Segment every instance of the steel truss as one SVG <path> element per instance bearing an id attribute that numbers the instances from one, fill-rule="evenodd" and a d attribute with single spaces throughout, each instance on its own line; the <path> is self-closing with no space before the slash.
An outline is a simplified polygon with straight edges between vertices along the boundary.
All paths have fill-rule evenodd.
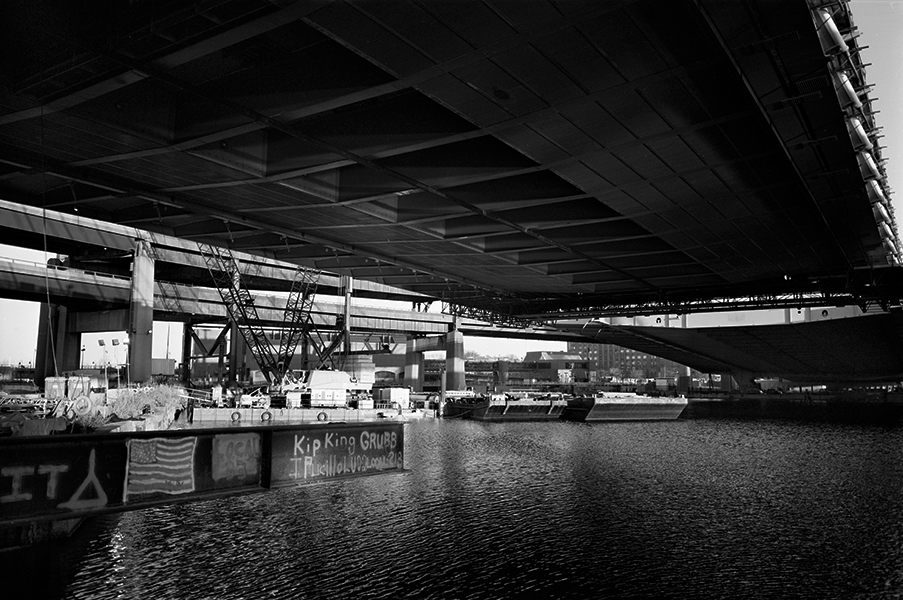
<path id="1" fill-rule="evenodd" d="M 275 381 L 281 381 L 281 375 L 276 352 L 266 335 L 249 290 L 242 284 L 240 272 L 236 261 L 230 250 L 206 244 L 199 243 L 198 247 L 217 290 L 221 296 L 230 318 L 237 326 L 256 359 L 267 382 L 271 384 Z"/>
<path id="2" fill-rule="evenodd" d="M 604 316 L 649 316 L 667 314 L 679 314 L 774 309 L 794 309 L 832 307 L 857 305 L 865 312 L 878 305 L 886 312 L 889 307 L 885 302 L 859 300 L 851 296 L 826 296 L 820 293 L 802 294 L 795 294 L 781 295 L 765 295 L 743 298 L 717 298 L 676 302 L 650 302 L 634 304 L 614 304 L 576 309 L 544 314 L 547 319 L 552 321 L 564 318 L 580 318 Z"/>
<path id="3" fill-rule="evenodd" d="M 524 302 L 530 312 L 511 313 L 514 303 L 477 307 L 443 302 L 442 312 L 449 315 L 465 317 L 497 325 L 524 328 L 541 325 L 564 319 L 624 316 L 648 316 L 666 314 L 680 314 L 771 309 L 796 309 L 820 307 L 858 306 L 864 313 L 879 307 L 884 313 L 895 303 L 881 299 L 865 299 L 848 294 L 826 294 L 819 292 L 805 293 L 767 294 L 738 298 L 716 298 L 676 301 L 652 301 L 640 303 L 616 303 L 567 308 L 556 307 L 550 300 L 548 312 L 541 312 L 544 302 L 540 300 Z"/>
<path id="4" fill-rule="evenodd" d="M 277 360 L 281 370 L 279 374 L 280 380 L 284 374 L 290 370 L 291 361 L 301 340 L 305 338 L 311 340 L 314 334 L 319 336 L 310 314 L 319 280 L 320 272 L 299 267 L 295 272 L 284 313 L 283 323 L 281 328 L 280 345 Z M 321 340 L 319 344 L 314 341 L 312 345 L 318 350 L 324 345 Z"/>
<path id="5" fill-rule="evenodd" d="M 501 310 L 482 307 L 469 306 L 443 301 L 441 312 L 445 314 L 460 317 L 469 318 L 500 326 L 520 328 L 530 328 L 536 326 L 541 326 L 545 324 L 545 317 L 531 318 L 506 313 Z"/>
<path id="6" fill-rule="evenodd" d="M 321 339 L 313 339 L 314 334 L 320 338 L 310 314 L 319 278 L 320 272 L 299 267 L 295 272 L 285 310 L 281 330 L 279 350 L 275 348 L 267 336 L 250 292 L 243 283 L 238 265 L 230 250 L 207 244 L 198 243 L 199 248 L 215 286 L 223 301 L 231 320 L 235 323 L 270 385 L 279 385 L 291 367 L 291 362 L 300 341 L 306 337 L 311 341 L 318 355 L 318 365 L 314 368 L 319 368 L 328 361 L 335 344 L 324 350 L 325 345 Z"/>

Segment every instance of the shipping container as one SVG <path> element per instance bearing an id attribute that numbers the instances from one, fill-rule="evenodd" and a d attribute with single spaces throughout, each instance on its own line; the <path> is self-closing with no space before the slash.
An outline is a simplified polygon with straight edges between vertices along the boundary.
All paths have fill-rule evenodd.
<path id="1" fill-rule="evenodd" d="M 393 387 L 391 388 L 380 388 L 377 390 L 376 399 L 379 404 L 388 404 L 394 402 L 398 403 L 400 406 L 407 407 L 410 399 L 410 388 L 401 388 Z"/>

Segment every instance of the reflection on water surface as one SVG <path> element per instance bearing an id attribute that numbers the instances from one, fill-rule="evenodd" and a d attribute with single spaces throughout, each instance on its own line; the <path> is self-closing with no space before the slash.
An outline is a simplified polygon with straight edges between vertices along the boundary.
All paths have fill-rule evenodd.
<path id="1" fill-rule="evenodd" d="M 61 549 L 10 555 L 6 564 L 32 585 L 22 598 L 391 598 L 894 598 L 903 592 L 903 429 L 839 424 L 720 419 L 598 424 L 554 423 L 492 423 L 427 420 L 406 424 L 406 473 L 331 482 L 303 488 L 128 513 L 91 522 Z"/>

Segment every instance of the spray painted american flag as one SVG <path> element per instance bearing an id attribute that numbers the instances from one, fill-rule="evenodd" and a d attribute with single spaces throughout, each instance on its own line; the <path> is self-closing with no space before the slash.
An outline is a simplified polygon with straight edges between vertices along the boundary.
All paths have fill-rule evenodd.
<path id="1" fill-rule="evenodd" d="M 179 438 L 129 439 L 128 446 L 127 476 L 124 497 L 124 502 L 137 495 L 158 494 L 180 494 L 192 492 L 195 488 L 194 471 L 194 453 L 197 439 L 193 437 Z"/>

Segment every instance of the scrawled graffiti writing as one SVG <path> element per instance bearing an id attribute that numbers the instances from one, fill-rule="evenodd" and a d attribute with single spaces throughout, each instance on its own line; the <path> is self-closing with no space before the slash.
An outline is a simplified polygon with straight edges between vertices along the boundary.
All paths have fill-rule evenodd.
<path id="1" fill-rule="evenodd" d="M 306 435 L 301 435 L 295 434 L 294 436 L 293 457 L 306 455 L 315 456 L 321 447 L 323 442 L 318 438 L 313 438 Z"/>
<path id="2" fill-rule="evenodd" d="M 69 471 L 69 464 L 25 464 L 0 467 L 0 477 L 9 479 L 10 492 L 0 495 L 0 503 L 27 501 L 34 499 L 37 494 L 49 499 L 56 499 L 60 474 Z M 5 484 L 0 489 L 6 489 Z"/>
<path id="3" fill-rule="evenodd" d="M 273 440 L 274 454 L 271 471 L 276 485 L 283 483 L 299 483 L 327 478 L 360 475 L 395 469 L 403 469 L 403 429 L 375 423 L 361 427 L 334 426 L 310 428 L 303 432 L 277 433 Z"/>
<path id="4" fill-rule="evenodd" d="M 325 444 L 323 445 L 327 448 L 338 448 L 347 450 L 348 454 L 352 455 L 355 454 L 357 444 L 355 435 L 341 435 L 333 433 L 326 433 Z"/>
<path id="5" fill-rule="evenodd" d="M 8 464 L 0 467 L 0 505 L 6 505 L 11 510 L 16 510 L 20 503 L 36 503 L 46 508 L 48 504 L 55 508 L 75 511 L 102 507 L 107 505 L 107 494 L 97 474 L 96 450 L 92 448 L 89 452 L 86 471 L 83 467 L 73 467 L 73 463 L 59 459 L 42 463 Z"/>
<path id="6" fill-rule="evenodd" d="M 364 450 L 387 450 L 396 448 L 398 443 L 397 434 L 393 431 L 387 431 L 378 433 L 365 431 L 360 434 L 360 447 Z"/>
<path id="7" fill-rule="evenodd" d="M 292 479 L 303 480 L 321 477 L 329 477 L 356 474 L 363 472 L 403 468 L 403 452 L 390 451 L 384 454 L 374 456 L 362 455 L 331 455 L 318 458 L 311 456 L 305 456 L 292 458 L 293 469 L 291 475 Z"/>
<path id="8" fill-rule="evenodd" d="M 212 448 L 212 476 L 214 480 L 221 481 L 258 475 L 260 462 L 260 441 L 259 434 L 253 433 L 246 433 L 242 434 L 226 434 L 214 436 Z"/>
<path id="9" fill-rule="evenodd" d="M 350 462 L 350 472 L 354 473 L 375 470 L 383 470 L 399 468 L 403 468 L 403 453 L 391 451 L 385 454 L 374 456 L 361 456 L 353 457 Z"/>

